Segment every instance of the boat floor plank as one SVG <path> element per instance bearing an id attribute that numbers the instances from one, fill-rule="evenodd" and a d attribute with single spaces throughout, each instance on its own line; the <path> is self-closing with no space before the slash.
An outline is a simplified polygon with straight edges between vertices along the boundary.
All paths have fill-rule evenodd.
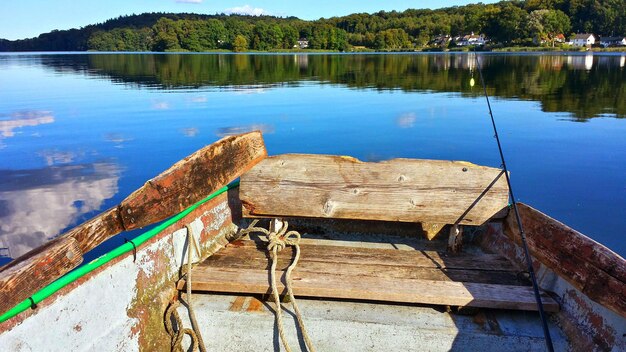
<path id="1" fill-rule="evenodd" d="M 399 266 L 481 270 L 518 272 L 510 262 L 499 255 L 482 253 L 477 255 L 468 253 L 453 254 L 441 251 L 421 250 L 405 250 L 338 246 L 326 245 L 324 240 L 317 240 L 313 242 L 308 242 L 300 245 L 301 249 L 301 262 L 312 261 L 339 263 L 364 264 Z M 266 243 L 248 240 L 237 240 L 216 254 L 228 256 L 253 256 L 263 258 L 268 258 L 265 251 Z M 282 251 L 279 255 L 279 259 L 288 260 L 292 255 L 292 249 L 290 248 Z"/>
<path id="2" fill-rule="evenodd" d="M 298 296 L 341 299 L 457 306 L 465 306 L 520 310 L 537 310 L 531 286 L 522 286 L 504 258 L 487 254 L 464 254 L 452 256 L 437 252 L 329 246 L 320 241 L 320 245 L 303 244 L 300 262 L 292 274 L 294 291 Z M 199 291 L 256 294 L 270 293 L 268 268 L 269 262 L 263 243 L 246 240 L 238 240 L 193 268 L 192 290 Z M 281 282 L 279 290 L 284 292 L 284 271 L 290 262 L 293 254 L 292 250 L 284 250 L 279 255 L 278 269 Z M 543 295 L 544 307 L 547 311 L 558 311 L 558 304 L 547 295 Z M 185 283 L 183 279 L 179 283 L 179 289 L 185 289 Z"/>

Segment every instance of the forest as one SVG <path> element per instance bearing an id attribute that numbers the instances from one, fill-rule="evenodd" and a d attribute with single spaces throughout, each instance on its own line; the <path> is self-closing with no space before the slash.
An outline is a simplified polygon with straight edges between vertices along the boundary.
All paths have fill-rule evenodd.
<path id="1" fill-rule="evenodd" d="M 352 49 L 391 50 L 413 50 L 431 47 L 433 38 L 440 35 L 458 36 L 473 33 L 486 35 L 493 46 L 530 46 L 554 42 L 557 35 L 562 34 L 568 37 L 575 33 L 590 33 L 606 36 L 626 36 L 626 0 L 515 0 L 488 4 L 481 3 L 437 9 L 410 9 L 403 11 L 382 11 L 371 14 L 360 13 L 311 21 L 291 17 L 227 15 L 223 14 L 208 15 L 185 13 L 148 13 L 120 17 L 78 29 L 56 30 L 32 38 L 12 41 L 0 39 L 0 51 L 181 51 L 197 52 L 221 50 L 244 51 L 270 51 L 294 49 L 344 51 Z M 308 45 L 305 49 L 298 45 L 298 39 L 306 39 Z"/>

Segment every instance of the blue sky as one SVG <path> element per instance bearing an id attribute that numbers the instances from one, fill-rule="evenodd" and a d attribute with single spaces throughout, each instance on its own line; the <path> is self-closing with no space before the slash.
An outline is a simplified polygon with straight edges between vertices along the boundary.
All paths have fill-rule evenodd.
<path id="1" fill-rule="evenodd" d="M 211 0 L 48 0 L 3 0 L 0 6 L 0 38 L 13 40 L 32 37 L 56 29 L 70 29 L 104 21 L 121 15 L 136 14 L 147 12 L 188 12 L 208 14 L 236 12 L 282 16 L 295 16 L 307 20 L 344 15 L 357 12 L 375 12 L 381 10 L 404 10 L 408 8 L 438 8 L 479 2 L 479 0 L 470 1 L 458 0 L 433 0 L 411 1 L 392 0 L 380 1 L 352 0 L 320 0 L 316 1 L 268 0 L 219 1 Z M 483 0 L 482 3 L 491 3 L 496 1 Z"/>

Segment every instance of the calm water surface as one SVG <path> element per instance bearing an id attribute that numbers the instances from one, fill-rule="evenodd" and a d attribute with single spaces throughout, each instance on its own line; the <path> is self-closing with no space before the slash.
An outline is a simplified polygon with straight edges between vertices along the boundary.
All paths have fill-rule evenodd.
<path id="1" fill-rule="evenodd" d="M 17 257 L 75 225 L 116 204 L 145 182 L 188 154 L 224 136 L 254 129 L 263 129 L 269 154 L 293 152 L 352 155 L 363 160 L 382 160 L 399 157 L 464 160 L 497 167 L 500 163 L 481 87 L 469 85 L 472 77 L 479 83 L 473 54 L 351 55 L 111 54 L 54 55 L 48 54 L 0 54 L 0 257 Z M 612 248 L 624 257 L 626 253 L 626 55 L 487 55 L 480 56 L 518 200 L 537 208 Z M 127 234 L 110 241 L 92 257 L 122 243 Z"/>

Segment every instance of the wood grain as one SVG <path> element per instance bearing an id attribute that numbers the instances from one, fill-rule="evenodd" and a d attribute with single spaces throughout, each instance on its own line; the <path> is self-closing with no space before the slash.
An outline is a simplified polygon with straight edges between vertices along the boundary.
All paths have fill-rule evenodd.
<path id="1" fill-rule="evenodd" d="M 70 238 L 74 238 L 77 242 L 82 252 L 85 253 L 94 248 L 105 240 L 125 230 L 120 217 L 118 207 L 114 207 L 107 210 L 95 217 L 65 233 L 62 237 Z"/>
<path id="2" fill-rule="evenodd" d="M 55 239 L 0 268 L 0 313 L 4 313 L 26 299 L 43 286 L 47 285 L 76 267 L 83 261 L 82 253 L 77 241 L 70 237 Z"/>
<path id="3" fill-rule="evenodd" d="M 300 272 L 293 275 L 293 290 L 297 296 L 363 300 L 441 305 L 478 307 L 523 310 L 536 310 L 536 304 L 531 287 L 429 280 L 337 275 L 330 273 L 316 273 Z M 268 274 L 266 270 L 231 268 L 221 268 L 204 267 L 194 269 L 192 289 L 198 291 L 248 293 L 265 294 L 270 293 Z M 559 305 L 546 295 L 543 295 L 544 309 L 550 312 L 558 311 Z M 284 292 L 284 275 L 281 275 L 279 291 Z M 185 281 L 181 279 L 178 288 L 185 289 Z"/>
<path id="4" fill-rule="evenodd" d="M 536 310 L 532 289 L 517 280 L 514 269 L 505 259 L 497 255 L 464 253 L 456 255 L 426 251 L 334 246 L 324 244 L 322 239 L 315 244 L 302 244 L 300 262 L 293 273 L 293 286 L 297 295 L 315 297 L 463 306 Z M 192 289 L 217 292 L 246 293 L 269 293 L 268 269 L 270 262 L 265 247 L 267 243 L 247 240 L 238 240 L 224 248 L 194 268 Z M 278 253 L 278 272 L 282 277 L 294 254 L 293 249 L 288 248 Z M 549 311 L 558 310 L 558 305 L 548 297 L 544 297 Z M 182 290 L 185 284 L 182 280 L 177 287 Z"/>
<path id="5" fill-rule="evenodd" d="M 302 250 L 300 262 L 313 262 L 332 263 L 336 265 L 351 264 L 370 264 L 377 265 L 386 270 L 386 266 L 403 267 L 415 267 L 449 269 L 465 269 L 491 271 L 505 271 L 515 273 L 519 272 L 510 262 L 501 256 L 493 254 L 485 254 L 475 255 L 464 253 L 453 255 L 442 252 L 422 250 L 406 250 L 371 248 L 337 246 L 317 244 L 305 244 L 301 242 L 300 246 Z M 265 243 L 261 243 L 249 240 L 236 240 L 214 255 L 215 257 L 224 256 L 239 258 L 243 261 L 249 258 L 266 257 Z M 287 261 L 291 256 L 291 249 L 286 249 L 279 254 L 279 259 Z M 206 263 L 211 263 L 211 256 Z"/>
<path id="6" fill-rule="evenodd" d="M 178 162 L 158 176 L 150 180 L 142 187 L 126 198 L 120 205 L 120 214 L 126 230 L 142 227 L 162 220 L 185 209 L 243 174 L 267 156 L 261 133 L 257 131 L 241 135 L 226 137 L 217 142 L 199 150 L 186 158 Z"/>
<path id="7" fill-rule="evenodd" d="M 391 278 L 436 280 L 441 281 L 454 281 L 513 285 L 523 285 L 518 279 L 516 273 L 508 271 L 490 271 L 454 268 L 438 268 L 433 265 L 429 267 L 421 266 L 397 266 L 389 265 L 383 266 L 372 264 L 339 263 L 333 267 L 333 273 L 339 275 L 361 276 Z M 264 270 L 270 269 L 270 263 L 266 255 L 238 257 L 228 254 L 216 254 L 197 267 L 219 267 Z M 302 258 L 294 272 L 311 274 L 328 272 L 330 262 Z M 276 270 L 286 270 L 291 261 L 289 257 L 279 259 Z"/>
<path id="8" fill-rule="evenodd" d="M 525 204 L 517 203 L 531 255 L 563 278 L 590 298 L 626 318 L 626 261 L 619 255 L 597 242 Z M 517 222 L 512 211 L 506 218 L 504 232 L 507 236 L 519 244 L 521 243 Z"/>
<path id="9" fill-rule="evenodd" d="M 500 212 L 508 203 L 508 189 L 501 170 L 462 162 L 427 160 L 396 159 L 377 163 L 365 163 L 353 158 L 323 155 L 290 154 L 266 158 L 241 178 L 240 195 L 245 217 L 267 217 L 284 216 L 420 222 L 443 224 L 463 224 L 480 225 Z"/>

